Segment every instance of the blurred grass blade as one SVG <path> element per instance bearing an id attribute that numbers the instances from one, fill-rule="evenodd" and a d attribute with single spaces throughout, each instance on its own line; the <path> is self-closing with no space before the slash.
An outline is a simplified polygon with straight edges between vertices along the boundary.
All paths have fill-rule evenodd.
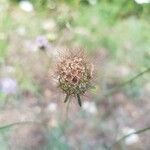
<path id="1" fill-rule="evenodd" d="M 0 131 L 14 126 L 17 125 L 22 125 L 35 123 L 39 124 L 39 122 L 33 121 L 25 121 L 23 122 L 16 122 L 12 123 L 2 126 L 0 126 Z"/>
<path id="2" fill-rule="evenodd" d="M 121 144 L 122 141 L 131 136 L 135 134 L 140 134 L 145 132 L 150 131 L 150 126 L 145 128 L 144 128 L 136 131 L 128 134 L 124 136 L 112 144 L 112 145 L 109 150 L 116 150 L 114 149 L 117 144 Z"/>

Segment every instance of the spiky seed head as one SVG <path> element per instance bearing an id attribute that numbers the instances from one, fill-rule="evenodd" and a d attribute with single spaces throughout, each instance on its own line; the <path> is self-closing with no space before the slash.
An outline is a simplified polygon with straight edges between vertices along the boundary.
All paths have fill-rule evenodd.
<path id="1" fill-rule="evenodd" d="M 68 95 L 77 95 L 77 94 L 81 95 L 85 93 L 91 86 L 91 82 L 93 70 L 93 65 L 89 63 L 85 54 L 82 50 L 76 50 L 78 51 L 73 50 L 75 51 L 68 51 L 60 57 L 60 61 L 57 63 L 56 68 L 56 74 L 58 78 L 58 86 Z"/>

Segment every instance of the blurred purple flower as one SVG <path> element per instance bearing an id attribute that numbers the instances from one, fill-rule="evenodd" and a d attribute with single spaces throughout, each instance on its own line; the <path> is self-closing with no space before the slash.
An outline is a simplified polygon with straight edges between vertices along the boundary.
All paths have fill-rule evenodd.
<path id="1" fill-rule="evenodd" d="M 36 40 L 37 47 L 42 50 L 44 50 L 48 48 L 49 46 L 48 39 L 44 36 L 38 36 Z"/>
<path id="2" fill-rule="evenodd" d="M 0 92 L 4 92 L 6 94 L 12 94 L 16 93 L 17 89 L 17 84 L 16 80 L 9 78 L 4 78 L 0 80 Z"/>

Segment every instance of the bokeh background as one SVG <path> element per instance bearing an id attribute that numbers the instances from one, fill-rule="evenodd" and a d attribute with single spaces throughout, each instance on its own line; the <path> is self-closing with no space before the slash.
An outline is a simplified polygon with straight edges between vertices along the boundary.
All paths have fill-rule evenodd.
<path id="1" fill-rule="evenodd" d="M 148 131 L 138 135 L 132 135 L 121 142 L 112 146 L 119 138 L 127 134 L 146 127 L 150 126 L 150 75 L 148 71 L 135 80 L 120 88 L 115 92 L 106 97 L 105 95 L 122 83 L 130 79 L 139 73 L 150 67 L 150 0 L 28 0 L 24 1 L 16 0 L 0 0 L 0 150 L 107 150 L 111 149 L 120 150 L 150 150 L 150 132 Z M 86 95 L 82 97 L 82 108 L 79 107 L 76 99 L 72 99 L 69 105 L 63 103 L 65 96 L 57 87 L 53 78 L 49 77 L 49 71 L 53 70 L 53 64 L 58 57 L 57 53 L 59 50 L 72 49 L 83 48 L 92 60 L 94 64 L 96 73 L 94 79 L 95 88 L 91 89 Z"/>

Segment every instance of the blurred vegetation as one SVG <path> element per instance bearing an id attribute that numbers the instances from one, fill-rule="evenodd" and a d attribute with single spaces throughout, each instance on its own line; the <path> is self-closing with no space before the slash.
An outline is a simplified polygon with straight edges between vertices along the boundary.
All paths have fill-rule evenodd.
<path id="1" fill-rule="evenodd" d="M 1 19 L 0 28 L 1 33 L 0 40 L 0 65 L 3 66 L 6 60 L 9 60 L 11 48 L 10 47 L 10 36 L 16 32 L 17 28 L 23 26 L 27 31 L 27 38 L 35 38 L 40 34 L 45 34 L 50 40 L 50 42 L 57 45 L 57 41 L 62 40 L 61 38 L 65 36 L 63 43 L 69 47 L 82 47 L 86 49 L 90 54 L 94 55 L 98 51 L 102 49 L 106 50 L 110 59 L 107 60 L 113 67 L 120 64 L 128 67 L 133 71 L 123 80 L 125 80 L 134 75 L 140 71 L 150 66 L 150 49 L 149 45 L 150 41 L 150 35 L 149 33 L 150 29 L 149 22 L 150 4 L 145 4 L 139 5 L 133 0 L 129 1 L 125 0 L 71 0 L 31 0 L 32 3 L 36 11 L 35 17 L 28 15 L 22 15 L 20 18 L 13 21 L 14 17 L 9 14 L 11 11 L 8 4 L 9 1 L 13 2 L 12 6 L 15 6 L 21 1 L 17 0 L 11 0 L 5 1 L 1 0 L 6 8 L 2 14 L 1 12 L 0 21 Z M 34 94 L 39 92 L 40 86 L 36 83 L 34 78 L 35 74 L 29 70 L 33 67 L 22 67 L 25 65 L 23 63 L 15 60 L 11 63 L 16 67 L 16 72 L 17 80 L 20 84 L 20 88 L 24 91 L 29 91 Z M 46 32 L 39 26 L 36 24 L 42 24 L 44 19 L 48 19 L 49 18 L 55 21 L 57 29 L 53 30 L 55 31 Z M 129 93 L 134 93 L 134 95 L 139 92 L 142 87 L 140 85 L 148 80 L 148 75 L 143 78 L 145 79 L 132 84 L 133 88 L 129 89 Z M 23 56 L 22 48 L 18 44 L 18 48 L 16 48 L 16 52 Z M 66 37 L 64 32 L 67 29 L 69 33 L 69 37 Z M 113 77 L 107 73 L 108 77 L 113 79 L 116 77 Z M 28 22 L 31 18 L 33 21 L 28 24 Z M 25 75 L 25 71 L 29 71 L 27 75 Z"/>
<path id="2" fill-rule="evenodd" d="M 141 5 L 137 4 L 134 0 L 129 1 L 125 0 L 119 1 L 121 0 L 28 0 L 39 10 L 51 9 L 55 8 L 55 6 L 60 4 L 65 3 L 77 9 L 81 7 L 90 7 L 88 6 L 94 7 L 92 6 L 99 8 L 100 11 L 104 18 L 105 17 L 107 19 L 117 19 L 118 17 L 121 18 L 130 17 L 128 16 L 134 15 L 138 17 L 143 16 L 148 16 L 150 12 L 149 6 L 146 4 Z M 9 0 L 16 3 L 20 1 L 21 0 Z"/>
<path id="3" fill-rule="evenodd" d="M 106 101 L 100 102 L 104 100 L 99 97 L 118 84 L 129 79 L 145 69 L 150 67 L 150 4 L 138 4 L 133 0 L 29 0 L 33 5 L 35 11 L 27 13 L 23 11 L 19 8 L 20 0 L 0 0 L 0 6 L 3 5 L 3 8 L 0 7 L 0 78 L 7 76 L 15 78 L 18 84 L 19 88 L 16 95 L 10 96 L 0 91 L 0 106 L 4 104 L 9 98 L 12 103 L 18 102 L 20 107 L 23 102 L 24 98 L 31 101 L 36 97 L 39 101 L 40 104 L 48 101 L 46 95 L 49 89 L 53 99 L 55 100 L 57 94 L 55 90 L 51 89 L 51 83 L 49 83 L 47 77 L 48 71 L 52 61 L 46 50 L 40 51 L 35 51 L 35 40 L 40 35 L 44 35 L 48 40 L 51 47 L 50 52 L 50 56 L 53 55 L 55 46 L 57 50 L 60 46 L 75 47 L 83 47 L 97 61 L 96 70 L 98 73 L 96 89 L 92 89 L 93 95 L 89 98 L 98 104 L 97 107 L 100 115 L 94 116 L 90 115 L 83 111 L 73 113 L 72 117 L 79 117 L 79 124 L 81 122 L 80 118 L 84 118 L 85 124 L 93 127 L 96 132 L 100 132 L 100 136 L 104 137 L 107 139 L 111 133 L 115 134 L 116 128 L 114 128 L 108 120 L 114 120 L 113 117 L 109 117 L 109 110 L 113 115 L 114 107 L 120 107 L 115 98 L 110 98 Z M 146 99 L 144 96 L 143 92 L 149 81 L 149 74 L 147 73 L 125 87 L 122 91 L 126 95 L 125 99 L 131 103 L 137 102 L 141 97 Z M 66 150 L 70 148 L 70 145 L 64 136 L 64 131 L 68 126 L 63 129 L 59 127 L 53 127 L 51 131 L 47 133 L 47 137 L 50 142 L 50 147 L 57 150 L 62 149 Z M 8 150 L 7 140 L 9 136 L 6 129 L 0 133 L 0 150 Z M 42 25 L 46 22 L 54 23 L 54 29 L 50 30 L 44 29 Z M 82 141 L 80 146 L 84 150 L 88 150 L 89 148 L 88 142 L 91 142 L 87 137 L 87 142 L 85 137 L 85 141 Z M 96 148 L 106 149 L 107 141 L 103 142 Z M 56 121 L 57 119 L 62 123 L 60 117 L 62 114 L 57 110 Z M 104 64 L 99 56 L 101 51 L 105 56 Z M 14 71 L 7 72 L 7 67 L 14 67 Z M 69 124 L 69 128 L 76 126 L 73 122 Z M 111 102 L 112 99 L 115 101 L 113 105 Z M 117 118 L 119 114 L 117 112 L 115 117 Z M 101 107 L 98 103 L 103 103 Z M 105 107 L 112 107 L 112 113 L 110 108 Z M 140 113 L 142 108 L 140 108 Z"/>
<path id="4" fill-rule="evenodd" d="M 65 36 L 63 43 L 69 47 L 84 47 L 90 54 L 94 55 L 100 49 L 104 49 L 108 55 L 110 59 L 107 60 L 113 67 L 120 64 L 123 65 L 127 65 L 132 71 L 124 80 L 134 75 L 140 71 L 150 66 L 150 49 L 149 45 L 150 41 L 150 33 L 149 35 L 150 28 L 149 24 L 150 4 L 138 4 L 133 0 L 121 0 L 71 0 L 31 0 L 36 12 L 35 16 L 25 15 L 21 14 L 20 18 L 13 21 L 14 17 L 10 15 L 11 9 L 9 6 L 15 6 L 21 1 L 17 0 L 0 1 L 2 2 L 6 8 L 0 16 L 0 29 L 1 33 L 0 40 L 0 65 L 3 66 L 6 60 L 9 62 L 10 52 L 11 51 L 10 44 L 10 36 L 16 32 L 17 28 L 22 27 L 27 30 L 27 38 L 35 38 L 40 34 L 45 34 L 49 39 L 51 43 L 57 45 L 57 41 L 62 40 L 61 38 Z M 17 70 L 15 74 L 19 83 L 21 83 L 21 89 L 29 91 L 33 93 L 39 92 L 39 85 L 35 84 L 34 77 L 34 73 L 29 71 L 31 68 L 21 66 L 25 65 L 15 59 L 12 63 L 12 65 L 16 66 L 16 70 Z M 56 29 L 54 31 L 46 32 L 41 28 L 44 19 L 50 19 L 54 20 L 56 24 Z M 142 82 L 147 81 L 149 76 L 145 76 L 141 82 L 135 83 L 133 93 L 139 93 L 139 89 Z M 16 48 L 16 52 L 23 56 L 22 48 L 18 44 L 18 48 Z M 64 30 L 68 30 L 69 35 L 68 37 L 64 35 Z M 108 76 L 113 79 L 115 79 L 108 72 Z M 33 20 L 29 25 L 28 21 L 32 19 Z M 24 75 L 26 71 L 28 71 L 28 75 Z M 13 4 L 8 5 L 9 2 L 13 2 Z M 132 89 L 128 91 L 132 93 Z"/>

